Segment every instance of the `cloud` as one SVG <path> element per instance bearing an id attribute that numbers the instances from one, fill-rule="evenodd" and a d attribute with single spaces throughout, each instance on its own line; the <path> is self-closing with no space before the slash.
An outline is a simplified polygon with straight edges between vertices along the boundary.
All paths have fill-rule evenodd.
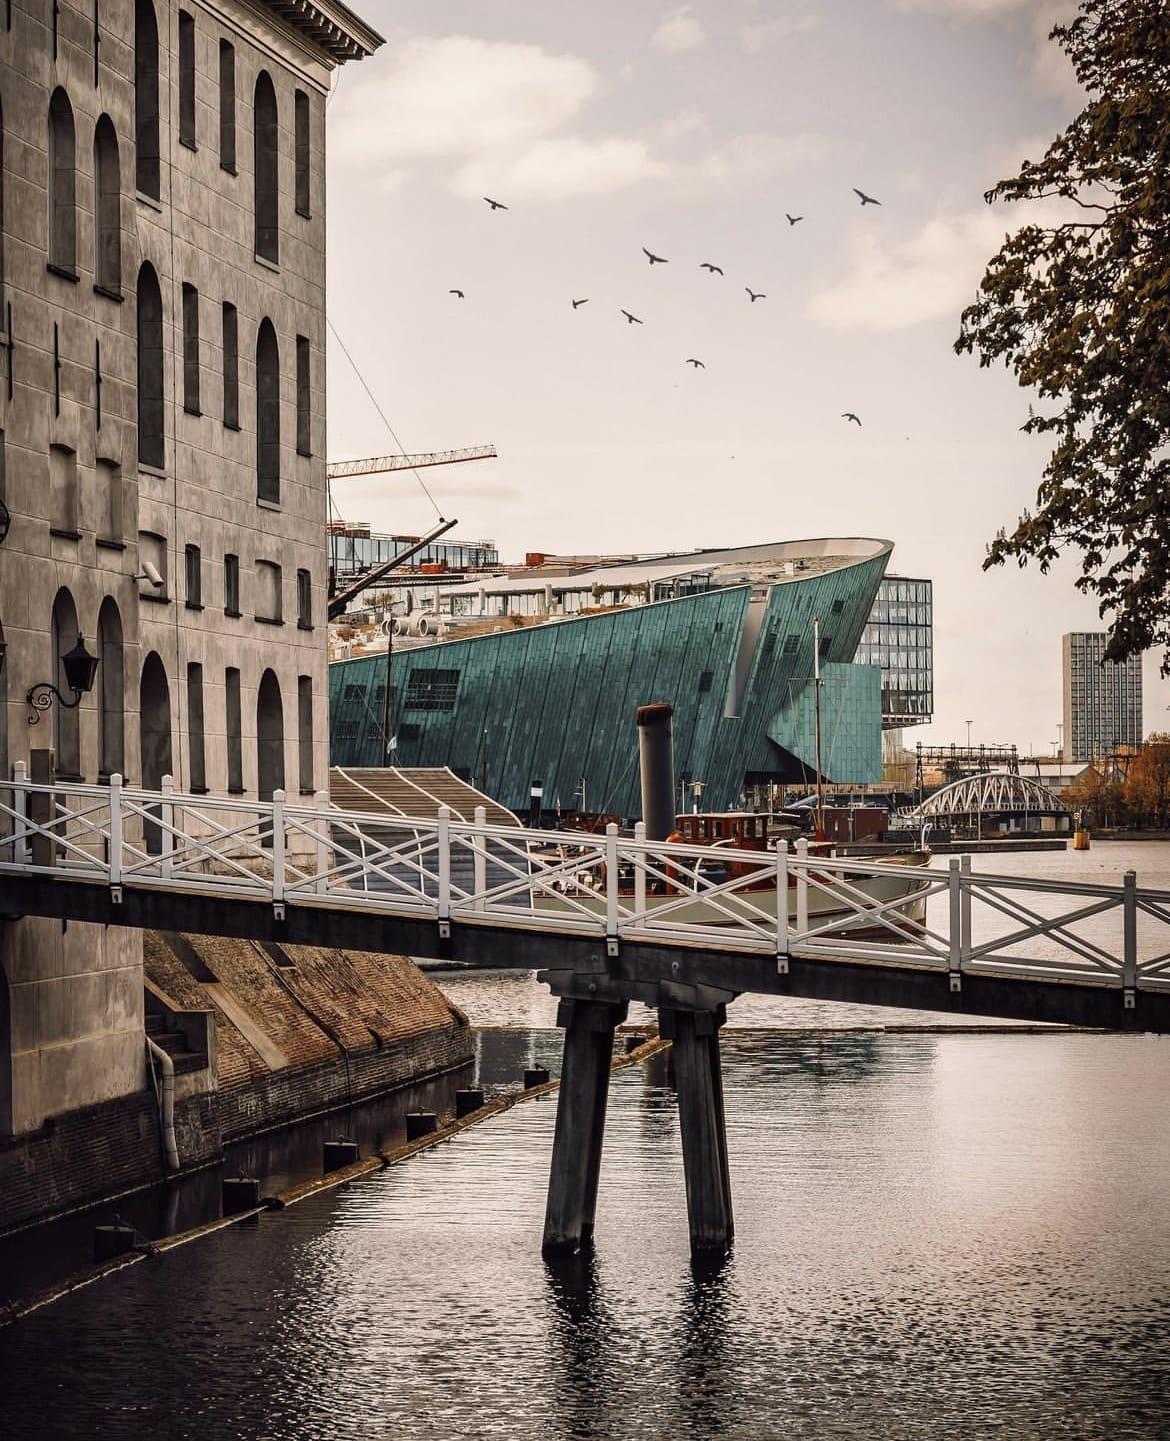
<path id="1" fill-rule="evenodd" d="M 380 192 L 396 188 L 422 170 L 437 174 L 457 195 L 501 194 L 502 198 L 551 200 L 607 194 L 652 182 L 674 182 L 723 187 L 790 168 L 818 152 L 818 143 L 809 136 L 781 137 L 756 132 L 737 136 L 704 152 L 699 138 L 708 130 L 703 114 L 694 108 L 675 113 L 641 135 L 583 134 L 586 107 L 602 90 L 594 69 L 578 56 L 548 53 L 540 47 L 453 37 L 412 39 L 389 62 L 372 68 L 339 93 L 330 111 L 330 156 L 335 164 L 360 166 Z"/>
<path id="2" fill-rule="evenodd" d="M 759 132 L 748 132 L 735 137 L 701 157 L 692 170 L 696 176 L 724 184 L 790 170 L 807 161 L 822 156 L 826 148 L 824 142 L 810 132 L 786 138 Z"/>
<path id="3" fill-rule="evenodd" d="M 962 17 L 980 17 L 1000 14 L 1013 10 L 1032 10 L 1037 0 L 887 0 L 893 9 L 905 12 L 925 12 Z"/>
<path id="4" fill-rule="evenodd" d="M 990 257 L 1000 248 L 1006 234 L 1027 223 L 1064 218 L 1068 208 L 1056 203 L 987 208 L 964 214 L 934 217 L 907 239 L 889 241 L 872 232 L 857 237 L 845 273 L 814 295 L 807 308 L 811 318 L 830 328 L 891 332 L 945 316 L 956 318 L 964 305 L 973 298 Z"/>
<path id="5" fill-rule="evenodd" d="M 661 20 L 650 41 L 651 47 L 667 53 L 676 54 L 699 48 L 706 43 L 707 35 L 701 23 L 692 13 L 692 6 L 686 5 L 671 11 Z"/>
<path id="6" fill-rule="evenodd" d="M 421 37 L 406 41 L 390 64 L 373 65 L 339 93 L 330 113 L 330 144 L 334 159 L 364 164 L 494 153 L 526 144 L 569 123 L 596 92 L 599 80 L 589 63 L 573 55 L 554 55 L 537 46 L 485 41 L 463 36 Z"/>
<path id="7" fill-rule="evenodd" d="M 738 32 L 741 45 L 744 51 L 755 54 L 770 48 L 795 35 L 806 33 L 816 28 L 820 22 L 819 16 L 811 13 L 800 13 L 764 20 L 746 22 L 740 26 Z"/>
<path id="8" fill-rule="evenodd" d="M 456 177 L 454 187 L 460 194 L 480 195 L 489 181 L 511 199 L 537 198 L 554 201 L 572 196 L 605 194 L 667 176 L 672 168 L 664 161 L 655 158 L 644 140 L 613 137 L 588 140 L 573 136 L 538 139 L 509 161 L 478 159 L 467 164 Z"/>

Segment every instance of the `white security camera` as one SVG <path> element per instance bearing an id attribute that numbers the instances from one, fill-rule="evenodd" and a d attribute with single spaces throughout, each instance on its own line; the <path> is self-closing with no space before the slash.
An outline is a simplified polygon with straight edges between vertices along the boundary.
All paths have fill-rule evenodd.
<path id="1" fill-rule="evenodd" d="M 162 589 L 164 585 L 164 579 L 153 563 L 148 559 L 144 559 L 142 563 L 143 567 L 143 573 L 134 579 L 145 579 L 156 589 Z"/>

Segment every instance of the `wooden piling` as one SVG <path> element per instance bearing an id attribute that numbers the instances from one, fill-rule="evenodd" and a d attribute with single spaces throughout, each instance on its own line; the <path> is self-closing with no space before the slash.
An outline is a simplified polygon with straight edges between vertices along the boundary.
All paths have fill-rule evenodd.
<path id="1" fill-rule="evenodd" d="M 733 1239 L 734 1229 L 722 1087 L 718 1032 L 725 1018 L 725 1008 L 720 1006 L 712 1010 L 692 1011 L 660 1007 L 661 1034 L 671 1040 L 679 1113 L 692 1252 L 724 1251 Z"/>
<path id="2" fill-rule="evenodd" d="M 586 1001 L 564 998 L 559 1002 L 557 1022 L 566 1032 L 548 1194 L 543 1245 L 545 1254 L 569 1253 L 592 1241 L 608 1091 L 615 1028 L 626 1018 L 626 1002 Z"/>

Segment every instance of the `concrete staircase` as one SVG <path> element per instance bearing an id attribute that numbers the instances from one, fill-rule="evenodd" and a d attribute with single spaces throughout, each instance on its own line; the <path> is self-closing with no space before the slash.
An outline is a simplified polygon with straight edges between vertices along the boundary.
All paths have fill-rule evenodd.
<path id="1" fill-rule="evenodd" d="M 165 1015 L 150 1009 L 151 996 L 147 993 L 147 1008 L 144 1019 L 146 1036 L 168 1054 L 174 1063 L 176 1074 L 191 1072 L 205 1069 L 209 1063 L 205 1052 L 189 1050 L 186 1038 L 181 1031 L 173 1027 Z"/>

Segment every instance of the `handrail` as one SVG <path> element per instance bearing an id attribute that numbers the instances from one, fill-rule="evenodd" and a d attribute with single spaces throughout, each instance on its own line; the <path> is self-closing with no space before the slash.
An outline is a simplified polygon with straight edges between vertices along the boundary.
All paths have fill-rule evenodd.
<path id="1" fill-rule="evenodd" d="M 809 854 L 807 841 L 772 851 L 746 851 L 648 839 L 639 825 L 631 838 L 612 825 L 602 834 L 532 830 L 486 822 L 481 807 L 470 824 L 442 806 L 435 817 L 408 817 L 331 807 L 323 794 L 294 805 L 278 790 L 271 801 L 180 793 L 166 777 L 160 791 L 127 786 L 115 775 L 108 785 L 32 782 L 19 762 L 10 781 L 0 782 L 0 874 L 45 875 L 108 887 L 117 900 L 125 887 L 226 895 L 284 907 L 309 906 L 431 918 L 445 936 L 453 925 L 480 924 L 603 938 L 610 956 L 626 941 L 654 941 L 773 956 L 782 971 L 793 954 L 832 960 L 911 965 L 944 971 L 958 991 L 966 974 L 1070 980 L 1122 989 L 1129 1007 L 1139 990 L 1170 989 L 1170 890 L 1138 887 L 1132 871 L 1121 885 L 973 873 L 965 856 L 946 866 Z"/>

